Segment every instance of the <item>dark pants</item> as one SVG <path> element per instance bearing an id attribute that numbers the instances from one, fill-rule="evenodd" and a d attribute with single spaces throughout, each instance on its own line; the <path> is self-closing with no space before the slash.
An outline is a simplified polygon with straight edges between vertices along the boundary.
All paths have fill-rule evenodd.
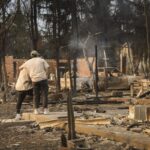
<path id="1" fill-rule="evenodd" d="M 41 96 L 42 98 L 42 100 L 43 108 L 47 108 L 48 106 L 48 81 L 47 80 L 43 80 L 38 82 L 33 82 L 33 96 L 34 108 L 39 108 L 40 100 Z"/>
<path id="2" fill-rule="evenodd" d="M 22 104 L 22 103 L 24 100 L 26 96 L 27 95 L 28 95 L 32 96 L 33 94 L 33 89 L 29 89 L 31 90 L 23 91 L 18 91 L 18 98 L 16 108 L 16 113 L 20 113 L 21 108 Z"/>

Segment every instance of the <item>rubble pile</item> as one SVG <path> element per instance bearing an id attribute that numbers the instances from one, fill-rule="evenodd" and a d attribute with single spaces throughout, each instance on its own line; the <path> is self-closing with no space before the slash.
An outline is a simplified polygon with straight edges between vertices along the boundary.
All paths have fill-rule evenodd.
<path id="1" fill-rule="evenodd" d="M 138 117 L 144 117 L 139 114 L 137 118 L 136 106 L 137 107 L 141 106 L 141 112 L 144 111 L 144 107 L 148 108 L 150 102 L 148 98 L 144 97 L 139 99 L 135 98 L 131 98 L 129 94 L 125 95 L 126 91 L 120 91 L 115 90 L 108 92 L 108 91 L 100 93 L 99 100 L 95 100 L 95 95 L 90 93 L 83 92 L 79 92 L 76 96 L 72 98 L 73 108 L 75 119 L 75 128 L 77 139 L 77 141 L 71 140 L 72 141 L 67 140 L 68 136 L 68 130 L 67 103 L 67 91 L 57 93 L 49 92 L 49 111 L 52 112 L 48 115 L 42 115 L 44 114 L 36 115 L 32 114 L 32 97 L 27 97 L 23 104 L 22 115 L 23 120 L 17 121 L 14 120 L 15 113 L 16 97 L 14 97 L 15 100 L 9 101 L 5 104 L 0 105 L 1 110 L 0 113 L 0 121 L 1 135 L 0 148 L 15 149 L 33 149 L 39 147 L 39 149 L 63 149 L 61 136 L 64 135 L 69 146 L 83 139 L 84 146 L 78 147 L 78 149 L 82 149 L 103 150 L 107 149 L 114 150 L 118 149 L 122 150 L 139 149 L 144 149 L 148 150 L 150 145 L 149 146 L 150 132 L 150 125 L 149 120 L 138 120 Z M 9 139 L 7 146 L 5 145 L 6 139 Z M 149 108 L 147 112 L 147 119 L 149 116 Z M 84 85 L 86 90 L 89 90 L 86 85 Z M 134 111 L 129 111 L 132 106 Z"/>

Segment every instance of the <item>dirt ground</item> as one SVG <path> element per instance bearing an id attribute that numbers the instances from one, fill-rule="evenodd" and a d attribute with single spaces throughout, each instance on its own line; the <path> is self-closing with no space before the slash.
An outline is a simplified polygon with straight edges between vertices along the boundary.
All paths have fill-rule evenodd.
<path id="1" fill-rule="evenodd" d="M 63 131 L 67 137 L 67 133 L 65 131 L 58 129 L 51 128 L 41 129 L 39 127 L 35 122 L 33 122 L 26 124 L 22 124 L 16 125 L 9 123 L 10 124 L 5 124 L 1 122 L 0 125 L 0 150 L 30 150 L 59 150 L 61 147 L 61 135 Z M 131 147 L 124 143 L 121 143 L 109 140 L 105 138 L 93 136 L 80 135 L 76 135 L 85 138 L 86 143 L 91 149 L 96 150 L 135 150 L 135 148 Z M 104 110 L 113 115 L 118 115 L 118 112 L 115 110 L 120 106 L 119 104 L 115 105 L 99 105 L 95 104 L 97 105 L 76 105 L 74 106 L 77 111 L 83 111 L 87 112 L 85 114 L 91 115 L 88 113 L 95 112 L 95 110 Z M 0 120 L 5 119 L 11 119 L 15 117 L 15 107 L 16 103 L 11 101 L 12 102 L 8 102 L 5 104 L 0 104 Z M 49 110 L 52 111 L 65 111 L 67 110 L 65 102 L 64 104 L 59 103 L 57 104 L 50 104 L 49 106 Z M 27 103 L 23 105 L 22 110 L 24 112 L 32 111 L 32 106 Z M 119 112 L 125 115 L 128 113 L 128 109 L 119 109 Z"/>

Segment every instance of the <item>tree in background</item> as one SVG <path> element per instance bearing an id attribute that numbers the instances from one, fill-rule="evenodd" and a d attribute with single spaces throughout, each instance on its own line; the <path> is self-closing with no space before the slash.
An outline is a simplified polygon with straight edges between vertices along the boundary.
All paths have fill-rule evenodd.
<path id="1" fill-rule="evenodd" d="M 14 15 L 16 15 L 15 19 L 12 25 L 11 30 L 7 35 L 8 40 L 7 41 L 7 46 L 6 50 L 8 55 L 12 55 L 16 58 L 27 58 L 29 56 L 29 52 L 31 49 L 32 45 L 31 36 L 29 20 L 30 18 L 26 16 L 30 15 L 25 12 L 27 11 L 29 12 L 25 6 L 20 4 L 23 4 L 20 2 L 22 2 L 21 0 L 17 0 L 16 6 L 16 10 L 12 11 L 11 13 Z M 26 9 L 26 11 L 23 10 Z"/>
<path id="2" fill-rule="evenodd" d="M 79 40 L 87 38 L 89 34 L 92 35 L 98 32 L 102 33 L 96 38 L 91 38 L 94 42 L 88 42 L 87 47 L 92 51 L 93 51 L 95 40 L 97 43 L 101 55 L 103 49 L 105 49 L 113 59 L 113 60 L 110 64 L 114 63 L 114 59 L 117 59 L 116 55 L 117 51 L 121 46 L 124 42 L 130 43 L 132 50 L 133 48 L 133 53 L 138 65 L 142 60 L 146 65 L 149 55 L 148 44 L 150 17 L 149 13 L 150 5 L 150 0 L 81 0 L 35 0 L 25 1 L 27 0 L 0 0 L 0 30 L 1 38 L 1 42 L 4 47 L 0 49 L 4 49 L 5 49 L 5 53 L 1 50 L 1 56 L 5 56 L 6 54 L 13 55 L 18 58 L 22 58 L 23 57 L 28 58 L 30 49 L 38 49 L 42 53 L 44 57 L 49 58 L 55 58 L 59 67 L 59 57 L 64 58 L 66 51 L 60 50 L 60 47 L 63 46 L 69 45 L 74 39 L 73 35 L 78 33 Z M 75 26 L 78 26 L 78 28 L 75 32 Z M 73 49 L 72 45 L 69 49 Z M 83 51 L 78 51 L 79 54 Z M 7 42 L 5 39 L 7 36 Z"/>
<path id="3" fill-rule="evenodd" d="M 118 36 L 121 40 L 121 44 L 123 42 L 127 42 L 131 43 L 131 46 L 133 50 L 134 61 L 136 61 L 135 65 L 135 72 L 137 71 L 136 69 L 139 64 L 139 63 L 144 61 L 144 65 L 143 68 L 145 73 L 147 74 L 149 71 L 148 67 L 147 66 L 147 62 L 149 55 L 147 43 L 149 43 L 147 39 L 147 36 L 149 36 L 149 32 L 150 31 L 146 32 L 146 28 L 149 28 L 150 19 L 149 12 L 148 14 L 150 7 L 150 1 L 147 1 L 146 6 L 146 10 L 144 7 L 144 1 L 138 0 L 130 1 L 132 0 L 116 0 L 117 2 L 117 10 L 115 14 L 115 22 L 119 25 L 121 30 L 118 32 L 122 34 Z M 145 16 L 146 13 L 146 18 Z"/>
<path id="4" fill-rule="evenodd" d="M 30 0 L 30 24 L 31 32 L 32 46 L 34 50 L 37 50 L 38 48 L 38 41 L 39 37 L 38 30 L 37 15 L 37 8 L 38 10 L 37 6 L 38 2 L 37 0 Z"/>
<path id="5" fill-rule="evenodd" d="M 2 90 L 4 94 L 3 95 L 3 102 L 7 101 L 6 100 L 8 88 L 7 80 L 7 76 L 5 63 L 6 47 L 6 39 L 8 30 L 12 24 L 14 19 L 10 17 L 7 13 L 7 8 L 10 1 L 8 0 L 6 1 L 1 1 L 0 6 L 1 6 L 0 9 L 0 74 L 1 74 L 0 78 L 1 86 L 1 90 Z"/>

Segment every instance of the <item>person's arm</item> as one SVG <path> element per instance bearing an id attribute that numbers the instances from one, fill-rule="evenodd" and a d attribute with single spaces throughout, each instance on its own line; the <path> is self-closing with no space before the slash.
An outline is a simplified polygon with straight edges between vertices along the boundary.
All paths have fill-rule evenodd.
<path id="1" fill-rule="evenodd" d="M 49 66 L 46 70 L 46 74 L 48 79 L 49 79 L 50 73 L 50 69 Z"/>
<path id="2" fill-rule="evenodd" d="M 20 66 L 19 69 L 20 70 L 22 70 L 24 68 L 24 64 Z"/>
<path id="3" fill-rule="evenodd" d="M 46 72 L 47 78 L 49 78 L 50 70 L 49 64 L 44 60 L 44 67 Z"/>
<path id="4" fill-rule="evenodd" d="M 19 68 L 19 70 L 21 70 L 26 67 L 26 62 L 22 64 Z"/>

